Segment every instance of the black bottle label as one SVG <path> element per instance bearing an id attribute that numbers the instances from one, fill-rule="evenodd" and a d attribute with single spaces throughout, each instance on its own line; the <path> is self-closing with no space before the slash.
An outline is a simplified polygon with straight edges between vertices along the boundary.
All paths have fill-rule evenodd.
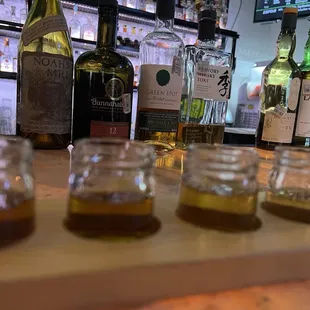
<path id="1" fill-rule="evenodd" d="M 74 111 L 73 126 L 73 140 L 88 137 L 104 137 L 129 138 L 131 122 L 132 102 L 132 88 L 125 83 L 122 78 L 114 74 L 82 71 L 77 74 L 75 89 Z"/>

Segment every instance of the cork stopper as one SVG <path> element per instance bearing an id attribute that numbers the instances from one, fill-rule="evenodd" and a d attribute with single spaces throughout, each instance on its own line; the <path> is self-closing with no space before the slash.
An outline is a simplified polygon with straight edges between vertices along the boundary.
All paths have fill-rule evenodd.
<path id="1" fill-rule="evenodd" d="M 298 11 L 298 9 L 296 8 L 290 7 L 292 8 L 285 8 L 283 12 L 282 23 L 281 28 L 284 29 L 291 29 L 295 30 L 297 25 Z"/>

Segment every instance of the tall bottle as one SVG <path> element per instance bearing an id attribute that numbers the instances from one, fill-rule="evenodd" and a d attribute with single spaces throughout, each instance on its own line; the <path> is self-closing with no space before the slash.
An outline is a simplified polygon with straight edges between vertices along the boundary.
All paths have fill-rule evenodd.
<path id="1" fill-rule="evenodd" d="M 125 57 L 116 52 L 117 18 L 118 20 L 118 5 L 116 0 L 98 0 L 99 7 L 98 10 L 99 16 L 98 25 L 97 46 L 95 50 L 83 53 L 77 60 L 75 68 L 74 106 L 73 111 L 73 141 L 87 137 L 114 137 L 129 138 L 131 127 L 132 101 L 134 70 L 130 61 Z"/>
<path id="2" fill-rule="evenodd" d="M 300 146 L 305 146 L 310 147 L 310 31 L 308 32 L 309 36 L 305 46 L 304 54 L 304 58 L 302 63 L 300 67 L 302 79 L 302 85 L 300 94 L 300 98 L 298 108 L 297 118 L 293 140 L 293 145 Z"/>
<path id="3" fill-rule="evenodd" d="M 18 50 L 17 107 L 17 134 L 31 140 L 35 148 L 48 149 L 58 149 L 67 147 L 70 142 L 71 134 L 72 94 L 73 74 L 73 56 L 70 38 L 67 25 L 60 2 L 59 0 L 35 0 L 30 10 L 22 32 Z"/>
<path id="4" fill-rule="evenodd" d="M 180 115 L 180 122 L 178 127 L 177 140 L 177 147 L 185 150 L 190 143 L 199 143 L 220 144 L 223 142 L 226 116 L 228 101 L 230 94 L 232 58 L 230 54 L 215 48 L 216 11 L 212 9 L 205 9 L 200 11 L 200 17 L 198 29 L 198 41 L 197 45 L 188 45 L 185 49 L 184 81 L 183 85 Z"/>
<path id="5" fill-rule="evenodd" d="M 156 23 L 154 31 L 148 34 L 140 43 L 140 78 L 138 94 L 137 124 L 136 127 L 136 139 L 155 145 L 158 151 L 164 151 L 173 149 L 175 145 L 176 135 L 179 118 L 182 84 L 182 74 L 184 47 L 183 40 L 173 32 L 175 4 L 175 0 L 158 0 L 156 11 Z"/>
<path id="6" fill-rule="evenodd" d="M 256 135 L 256 143 L 258 148 L 273 150 L 276 145 L 290 145 L 292 141 L 294 127 L 301 83 L 300 78 L 300 71 L 296 63 L 293 59 L 293 55 L 296 47 L 296 31 L 298 9 L 294 8 L 284 8 L 281 29 L 277 43 L 277 56 L 263 71 L 260 103 L 261 107 L 260 119 Z"/>

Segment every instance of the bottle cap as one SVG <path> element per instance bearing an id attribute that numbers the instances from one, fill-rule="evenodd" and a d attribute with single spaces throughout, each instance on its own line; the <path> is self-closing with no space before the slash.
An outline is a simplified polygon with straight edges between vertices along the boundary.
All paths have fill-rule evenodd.
<path id="1" fill-rule="evenodd" d="M 298 9 L 294 7 L 289 7 L 291 8 L 286 8 L 284 9 L 283 14 L 298 14 Z"/>
<path id="2" fill-rule="evenodd" d="M 175 0 L 157 0 L 156 15 L 159 19 L 167 20 L 172 19 L 174 19 L 175 9 Z"/>
<path id="3" fill-rule="evenodd" d="M 110 7 L 118 7 L 118 3 L 117 0 L 98 0 L 98 5 L 99 7 L 103 6 Z"/>
<path id="4" fill-rule="evenodd" d="M 298 13 L 298 9 L 296 8 L 285 8 L 283 12 L 282 23 L 281 28 L 284 29 L 296 29 L 297 23 Z"/>

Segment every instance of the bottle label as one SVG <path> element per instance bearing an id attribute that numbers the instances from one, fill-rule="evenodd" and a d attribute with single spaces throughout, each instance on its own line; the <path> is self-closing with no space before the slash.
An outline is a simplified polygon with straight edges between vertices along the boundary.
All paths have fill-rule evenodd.
<path id="1" fill-rule="evenodd" d="M 13 72 L 13 58 L 10 56 L 2 55 L 0 59 L 1 59 L 0 67 L 1 71 L 12 72 Z"/>
<path id="2" fill-rule="evenodd" d="M 131 93 L 124 93 L 125 89 L 124 83 L 119 77 L 114 77 L 107 81 L 104 88 L 105 90 L 105 97 L 90 96 L 91 112 L 90 137 L 112 137 L 127 138 L 129 137 L 131 113 L 132 101 L 132 97 Z M 128 120 L 127 122 L 121 120 Z"/>
<path id="3" fill-rule="evenodd" d="M 85 30 L 87 29 L 84 30 L 84 34 L 83 36 L 85 40 L 94 41 L 95 41 L 95 34 L 93 30 L 89 29 Z"/>
<path id="4" fill-rule="evenodd" d="M 178 60 L 174 59 L 174 66 L 162 65 L 142 65 L 141 67 L 138 102 L 138 119 L 139 129 L 151 131 L 168 132 L 176 132 L 178 123 L 181 98 L 182 84 L 182 70 Z"/>
<path id="5" fill-rule="evenodd" d="M 290 94 L 288 98 L 288 107 L 291 111 L 295 111 L 297 107 L 300 92 L 300 88 L 301 82 L 299 78 L 293 78 L 290 85 Z"/>
<path id="6" fill-rule="evenodd" d="M 231 68 L 227 67 L 222 67 L 209 65 L 207 62 L 198 62 L 196 68 L 193 95 L 194 98 L 209 99 L 220 101 L 227 101 L 230 97 L 231 72 Z"/>
<path id="7" fill-rule="evenodd" d="M 72 91 L 73 69 L 73 63 L 72 58 L 53 54 L 38 52 L 23 52 L 22 57 L 21 95 L 20 99 L 19 116 L 21 124 L 21 130 L 24 132 L 30 132 L 42 134 L 50 133 L 57 134 L 65 134 L 70 133 L 70 127 L 72 107 Z"/>
<path id="8" fill-rule="evenodd" d="M 179 74 L 178 69 L 172 74 L 172 66 L 164 65 L 155 65 L 142 65 L 140 75 L 139 94 L 138 98 L 139 104 L 139 108 L 157 109 L 166 110 L 180 110 L 181 93 L 182 85 L 182 74 Z"/>
<path id="9" fill-rule="evenodd" d="M 262 140 L 264 141 L 282 143 L 291 143 L 292 141 L 293 132 L 296 114 L 294 113 L 286 113 L 286 112 L 279 114 L 273 112 L 275 111 L 267 111 L 265 115 L 264 123 L 263 127 Z"/>
<path id="10" fill-rule="evenodd" d="M 302 88 L 300 96 L 299 108 L 297 120 L 296 131 L 295 135 L 301 137 L 310 137 L 310 80 L 303 80 L 302 83 Z"/>
<path id="11" fill-rule="evenodd" d="M 64 16 L 62 15 L 55 15 L 51 16 L 48 16 L 40 20 L 28 28 L 23 29 L 22 36 L 22 40 L 25 46 L 27 46 L 33 41 L 46 35 L 50 33 L 61 31 L 68 31 L 68 28 L 66 20 Z"/>
<path id="12" fill-rule="evenodd" d="M 92 120 L 91 122 L 90 135 L 92 137 L 108 137 L 127 138 L 129 137 L 130 124 L 125 122 L 112 122 L 96 121 Z"/>

